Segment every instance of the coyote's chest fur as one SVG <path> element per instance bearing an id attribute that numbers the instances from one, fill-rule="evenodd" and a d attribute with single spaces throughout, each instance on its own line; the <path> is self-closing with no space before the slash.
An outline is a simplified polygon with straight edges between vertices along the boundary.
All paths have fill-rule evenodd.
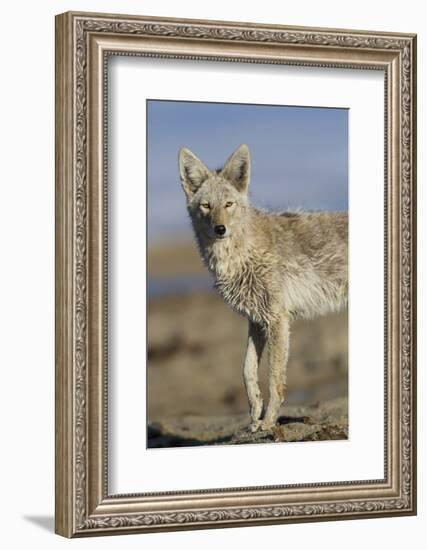
<path id="1" fill-rule="evenodd" d="M 202 255 L 210 271 L 215 279 L 215 286 L 226 302 L 235 310 L 258 322 L 266 321 L 270 312 L 269 294 L 266 282 L 266 268 L 259 262 L 254 253 L 239 245 L 237 241 L 231 238 L 202 248 Z"/>

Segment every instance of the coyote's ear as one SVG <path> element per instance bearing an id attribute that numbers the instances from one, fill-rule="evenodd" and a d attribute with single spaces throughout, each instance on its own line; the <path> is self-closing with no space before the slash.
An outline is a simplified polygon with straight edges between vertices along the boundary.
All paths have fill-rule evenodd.
<path id="1" fill-rule="evenodd" d="M 250 155 L 248 145 L 242 144 L 229 158 L 221 171 L 221 175 L 237 188 L 236 189 L 240 192 L 246 192 L 249 184 L 250 174 Z"/>
<path id="2" fill-rule="evenodd" d="M 182 186 L 188 198 L 190 198 L 207 178 L 210 174 L 208 169 L 201 160 L 196 157 L 191 151 L 185 148 L 181 148 L 179 152 L 179 163 L 180 175 Z"/>

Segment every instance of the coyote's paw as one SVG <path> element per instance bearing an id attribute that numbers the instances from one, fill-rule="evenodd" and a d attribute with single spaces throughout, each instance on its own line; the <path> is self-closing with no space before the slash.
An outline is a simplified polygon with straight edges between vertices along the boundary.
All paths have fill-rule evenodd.
<path id="1" fill-rule="evenodd" d="M 261 420 L 254 420 L 256 421 L 252 421 L 248 428 L 250 432 L 254 433 L 258 431 L 260 428 L 261 424 Z"/>
<path id="2" fill-rule="evenodd" d="M 271 431 L 274 426 L 275 426 L 275 422 L 267 421 L 266 422 L 265 420 L 260 423 L 260 428 L 259 426 L 260 431 Z"/>

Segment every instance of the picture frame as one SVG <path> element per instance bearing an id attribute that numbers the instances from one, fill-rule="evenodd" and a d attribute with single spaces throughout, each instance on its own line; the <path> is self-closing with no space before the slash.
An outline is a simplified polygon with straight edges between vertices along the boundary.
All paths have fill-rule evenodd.
<path id="1" fill-rule="evenodd" d="M 56 354 L 55 421 L 56 447 L 55 532 L 66 537 L 72 537 L 301 522 L 414 515 L 416 511 L 416 35 L 410 34 L 312 28 L 232 22 L 188 20 L 104 14 L 69 12 L 56 16 Z M 108 66 L 108 56 L 138 56 L 142 58 L 199 60 L 204 63 L 219 61 L 246 63 L 255 71 L 258 64 L 375 70 L 384 72 L 384 181 L 385 281 L 384 448 L 384 478 L 226 489 L 114 494 L 108 492 L 107 305 L 106 267 L 108 260 L 106 207 Z"/>

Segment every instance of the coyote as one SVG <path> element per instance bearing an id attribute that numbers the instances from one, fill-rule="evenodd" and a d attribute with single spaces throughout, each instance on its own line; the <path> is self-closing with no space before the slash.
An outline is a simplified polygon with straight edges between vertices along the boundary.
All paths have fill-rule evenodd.
<path id="1" fill-rule="evenodd" d="M 336 312 L 346 307 L 348 298 L 348 213 L 334 212 L 294 212 L 270 213 L 250 206 L 247 194 L 250 176 L 250 153 L 247 145 L 241 145 L 229 158 L 222 169 L 212 171 L 188 149 L 182 148 L 179 153 L 180 177 L 187 201 L 187 206 L 202 259 L 215 279 L 215 286 L 224 299 L 233 309 L 247 317 L 249 325 L 247 347 L 243 370 L 251 417 L 250 431 L 270 430 L 276 423 L 285 392 L 291 321 L 296 318 L 310 318 L 330 312 Z M 266 344 L 269 356 L 269 402 L 264 414 L 263 401 L 258 382 L 258 366 Z"/>

